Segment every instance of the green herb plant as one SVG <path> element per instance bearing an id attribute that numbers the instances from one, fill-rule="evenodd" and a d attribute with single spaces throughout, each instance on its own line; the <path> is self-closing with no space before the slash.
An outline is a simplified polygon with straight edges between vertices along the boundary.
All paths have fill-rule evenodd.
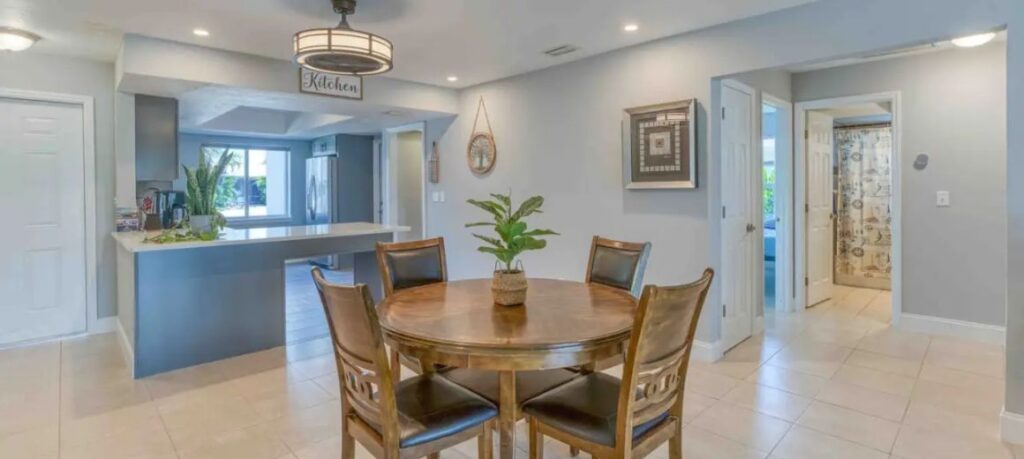
<path id="1" fill-rule="evenodd" d="M 493 228 L 498 237 L 492 237 L 474 233 L 473 236 L 487 243 L 487 245 L 479 247 L 478 251 L 493 255 L 504 268 L 501 272 L 508 273 L 520 272 L 512 267 L 519 255 L 526 251 L 544 249 L 548 242 L 541 237 L 559 234 L 549 229 L 537 229 L 529 230 L 524 218 L 536 213 L 542 213 L 541 208 L 545 199 L 540 196 L 534 196 L 525 200 L 516 208 L 513 204 L 510 194 L 489 194 L 494 200 L 482 200 L 468 199 L 468 203 L 489 213 L 493 218 L 494 222 L 480 222 L 465 224 L 467 228 L 488 226 Z"/>
<path id="2" fill-rule="evenodd" d="M 219 235 L 219 231 L 216 227 L 210 231 L 198 232 L 189 227 L 176 227 L 163 230 L 159 233 L 145 238 L 142 242 L 147 243 L 161 244 L 185 242 L 206 241 L 214 241 Z"/>

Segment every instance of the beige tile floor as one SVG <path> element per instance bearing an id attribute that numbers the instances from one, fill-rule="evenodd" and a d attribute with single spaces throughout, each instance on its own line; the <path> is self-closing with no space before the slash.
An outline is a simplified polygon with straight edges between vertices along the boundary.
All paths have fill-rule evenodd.
<path id="1" fill-rule="evenodd" d="M 732 350 L 723 361 L 713 364 L 692 362 L 687 385 L 683 450 L 687 458 L 1010 458 L 1014 451 L 998 439 L 998 416 L 1002 401 L 1003 350 L 998 346 L 943 337 L 899 332 L 888 328 L 890 296 L 884 292 L 839 287 L 835 299 L 800 314 L 772 314 L 766 316 L 766 331 Z M 305 459 L 339 457 L 339 413 L 337 379 L 327 338 L 294 339 L 285 347 L 185 369 L 138 381 L 130 380 L 113 333 L 15 349 L 0 352 L 0 458 L 126 459 L 131 458 L 192 458 Z M 443 458 L 468 459 L 476 454 L 471 441 L 445 453 Z M 549 458 L 566 458 L 568 448 L 550 439 L 545 446 Z M 653 457 L 668 457 L 663 447 Z M 294 330 L 318 326 L 307 324 Z"/>

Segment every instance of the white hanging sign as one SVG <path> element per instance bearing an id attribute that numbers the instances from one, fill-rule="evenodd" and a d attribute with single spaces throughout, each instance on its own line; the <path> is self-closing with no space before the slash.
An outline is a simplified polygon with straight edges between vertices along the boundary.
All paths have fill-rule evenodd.
<path id="1" fill-rule="evenodd" d="M 351 75 L 341 75 L 324 73 L 312 70 L 302 67 L 299 73 L 299 86 L 300 92 L 321 95 L 361 100 L 363 99 L 362 85 L 363 81 L 361 76 Z"/>

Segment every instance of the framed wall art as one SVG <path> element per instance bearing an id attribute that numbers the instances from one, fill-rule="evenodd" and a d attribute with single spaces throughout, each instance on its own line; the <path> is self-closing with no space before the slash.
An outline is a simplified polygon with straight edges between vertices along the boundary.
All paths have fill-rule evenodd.
<path id="1" fill-rule="evenodd" d="M 486 175 L 492 170 L 496 161 L 497 149 L 483 97 L 480 97 L 470 139 L 467 145 L 467 163 L 471 171 L 478 176 Z M 477 125 L 482 108 L 487 126 L 487 131 L 477 131 Z"/>
<path id="2" fill-rule="evenodd" d="M 624 184 L 627 189 L 693 189 L 697 186 L 696 142 L 696 99 L 624 109 L 622 125 L 623 135 L 623 166 Z"/>

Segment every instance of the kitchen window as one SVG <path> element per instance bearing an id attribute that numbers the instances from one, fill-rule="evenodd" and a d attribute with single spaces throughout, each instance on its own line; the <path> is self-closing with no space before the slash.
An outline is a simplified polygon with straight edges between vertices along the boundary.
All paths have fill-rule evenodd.
<path id="1" fill-rule="evenodd" d="M 231 159 L 218 184 L 215 206 L 220 213 L 230 220 L 263 219 L 290 219 L 289 206 L 289 150 L 277 148 L 215 145 L 202 145 L 202 150 L 211 161 L 216 162 L 225 154 L 231 155 Z"/>

